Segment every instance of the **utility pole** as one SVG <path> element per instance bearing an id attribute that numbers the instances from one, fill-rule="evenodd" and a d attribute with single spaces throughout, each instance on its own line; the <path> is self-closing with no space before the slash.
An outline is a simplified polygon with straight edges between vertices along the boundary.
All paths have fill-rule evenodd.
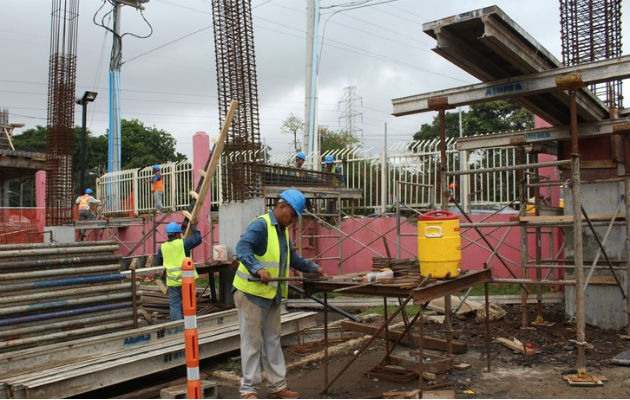
<path id="1" fill-rule="evenodd" d="M 108 149 L 108 172 L 113 172 L 121 169 L 121 137 L 120 94 L 120 73 L 122 62 L 122 37 L 120 34 L 120 23 L 122 6 L 126 5 L 134 8 L 143 10 L 145 8 L 140 4 L 148 2 L 148 0 L 112 0 L 113 4 L 113 27 L 111 31 L 113 35 L 113 41 L 112 50 L 110 58 L 109 79 L 109 126 Z"/>
<path id="2" fill-rule="evenodd" d="M 313 169 L 320 170 L 318 130 L 317 121 L 317 91 L 318 69 L 318 36 L 320 13 L 320 0 L 308 0 L 307 5 L 307 23 L 306 46 L 305 79 L 305 116 L 303 148 L 305 153 L 313 152 Z"/>

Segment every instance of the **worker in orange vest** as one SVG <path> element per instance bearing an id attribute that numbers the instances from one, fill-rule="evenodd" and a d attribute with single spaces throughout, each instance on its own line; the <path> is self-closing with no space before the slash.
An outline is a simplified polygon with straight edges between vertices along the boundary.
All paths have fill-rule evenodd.
<path id="1" fill-rule="evenodd" d="M 91 188 L 87 188 L 84 195 L 78 196 L 74 203 L 79 206 L 78 207 L 79 220 L 89 220 L 97 218 L 91 210 L 89 205 L 94 204 L 100 205 L 101 201 L 94 198 L 92 195 L 93 192 Z"/>
<path id="2" fill-rule="evenodd" d="M 151 179 L 152 188 L 151 189 L 154 194 L 155 205 L 157 209 L 158 213 L 163 212 L 164 208 L 162 202 L 162 198 L 164 187 L 159 165 L 155 164 L 153 167 L 153 175 Z"/>

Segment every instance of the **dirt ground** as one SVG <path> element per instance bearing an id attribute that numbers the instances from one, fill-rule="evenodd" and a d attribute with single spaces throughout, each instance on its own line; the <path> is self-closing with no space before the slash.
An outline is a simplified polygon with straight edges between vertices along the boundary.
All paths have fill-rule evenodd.
<path id="1" fill-rule="evenodd" d="M 515 337 L 526 343 L 531 343 L 539 352 L 528 360 L 521 354 L 516 353 L 495 342 L 490 344 L 491 360 L 491 372 L 486 372 L 484 324 L 476 323 L 472 317 L 454 321 L 454 338 L 468 343 L 468 351 L 464 354 L 454 355 L 454 363 L 471 363 L 471 368 L 440 375 L 434 383 L 449 383 L 458 398 L 630 398 L 630 368 L 612 365 L 607 361 L 613 356 L 627 349 L 630 343 L 618 337 L 619 332 L 587 327 L 586 338 L 593 348 L 587 351 L 588 373 L 605 376 L 608 380 L 602 387 L 571 387 L 562 379 L 562 375 L 574 372 L 577 350 L 569 340 L 575 338 L 574 326 L 565 321 L 562 304 L 544 306 L 544 318 L 556 323 L 552 326 L 520 330 L 521 315 L 519 306 L 505 306 L 508 313 L 502 320 L 490 324 L 490 334 L 492 338 L 503 336 L 511 339 Z M 369 378 L 363 375 L 382 359 L 385 349 L 384 341 L 376 340 L 341 376 L 333 385 L 327 396 L 321 393 L 324 386 L 324 366 L 320 363 L 305 368 L 289 371 L 287 378 L 291 389 L 300 392 L 302 398 L 383 398 L 383 392 L 412 390 L 418 387 L 417 379 L 404 384 Z M 350 358 L 353 350 L 330 359 L 328 366 L 330 381 Z M 238 387 L 227 382 L 219 382 L 219 397 L 224 398 L 239 398 Z M 439 337 L 444 327 L 434 323 L 425 323 L 425 333 Z M 290 349 L 285 349 L 285 356 L 288 362 L 302 356 L 294 354 Z M 535 318 L 534 310 L 530 308 L 530 321 Z M 264 388 L 258 393 L 261 397 L 266 396 Z"/>

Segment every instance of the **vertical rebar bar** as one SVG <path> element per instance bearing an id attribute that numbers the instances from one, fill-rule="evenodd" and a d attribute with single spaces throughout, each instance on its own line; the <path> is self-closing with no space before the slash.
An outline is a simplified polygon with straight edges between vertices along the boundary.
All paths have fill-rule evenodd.
<path id="1" fill-rule="evenodd" d="M 47 173 L 46 180 L 46 216 L 47 224 L 52 226 L 70 223 L 72 219 L 73 184 L 72 175 L 73 135 L 75 101 L 76 61 L 78 18 L 78 0 L 53 0 L 51 16 L 51 33 L 49 63 L 46 158 L 45 165 Z"/>
<path id="2" fill-rule="evenodd" d="M 261 186 L 257 155 L 262 148 L 260 138 L 257 81 L 251 8 L 251 0 L 212 0 L 219 113 L 219 123 L 222 124 L 230 102 L 233 98 L 239 102 L 238 110 L 231 124 L 224 150 L 222 174 L 223 201 L 241 201 L 261 196 Z"/>

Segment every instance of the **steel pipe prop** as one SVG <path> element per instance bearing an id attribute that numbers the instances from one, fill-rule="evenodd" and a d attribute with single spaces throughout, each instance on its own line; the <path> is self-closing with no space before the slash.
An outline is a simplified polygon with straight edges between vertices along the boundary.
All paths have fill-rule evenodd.
<path id="1" fill-rule="evenodd" d="M 79 242 L 59 243 L 36 243 L 14 244 L 8 244 L 0 245 L 0 251 L 11 250 L 31 249 L 50 248 L 78 247 L 87 247 L 97 245 L 117 245 L 116 241 L 110 240 L 105 241 L 100 241 L 96 242 L 90 241 Z"/>
<path id="2" fill-rule="evenodd" d="M 521 284 L 542 285 L 575 285 L 576 280 L 545 280 L 523 279 L 507 279 L 497 278 L 492 280 L 490 283 L 503 284 Z"/>
<path id="3" fill-rule="evenodd" d="M 57 279 L 37 281 L 32 281 L 12 284 L 4 285 L 0 285 L 0 293 L 7 293 L 13 291 L 52 287 L 73 285 L 78 284 L 86 284 L 104 282 L 123 279 L 127 278 L 126 275 L 120 274 L 109 274 L 105 275 L 99 275 L 85 276 L 73 278 Z"/>
<path id="4" fill-rule="evenodd" d="M 573 221 L 530 221 L 526 222 L 510 221 L 498 221 L 494 222 L 476 222 L 470 223 L 464 222 L 460 223 L 460 229 L 481 228 L 506 227 L 522 226 L 529 227 L 538 227 L 536 226 L 544 227 L 549 226 L 561 228 L 564 227 L 569 227 L 573 225 Z M 606 226 L 611 222 L 607 221 L 592 221 L 593 226 Z M 615 221 L 614 225 L 624 225 L 624 221 Z"/>
<path id="5" fill-rule="evenodd" d="M 85 287 L 64 289 L 49 291 L 38 291 L 34 293 L 28 293 L 19 295 L 7 296 L 0 296 L 0 304 L 21 303 L 31 301 L 36 301 L 42 299 L 51 299 L 66 296 L 74 296 L 93 293 L 118 291 L 131 288 L 132 284 L 131 282 L 123 282 L 123 283 L 104 285 L 94 285 Z"/>
<path id="6" fill-rule="evenodd" d="M 66 318 L 49 323 L 36 323 L 28 326 L 16 327 L 15 325 L 0 329 L 0 338 L 21 336 L 44 331 L 58 329 L 64 329 L 68 327 L 107 321 L 127 318 L 131 319 L 132 315 L 132 311 L 116 311 L 98 314 L 91 314 L 86 317 L 76 317 Z"/>
<path id="7" fill-rule="evenodd" d="M 16 339 L 0 341 L 0 349 L 4 349 L 12 347 L 26 345 L 36 343 L 41 343 L 47 341 L 65 338 L 97 332 L 128 327 L 133 326 L 133 321 L 130 319 L 126 321 L 112 322 L 107 324 L 91 326 L 79 329 L 71 330 L 66 330 L 49 334 L 38 336 Z"/>
<path id="8" fill-rule="evenodd" d="M 50 313 L 44 313 L 33 315 L 14 317 L 0 319 L 0 327 L 15 324 L 50 319 L 60 317 L 83 314 L 100 311 L 129 307 L 131 306 L 131 301 L 127 301 L 125 302 L 104 304 L 66 310 L 49 312 Z"/>
<path id="9" fill-rule="evenodd" d="M 76 299 L 64 299 L 55 301 L 40 303 L 35 303 L 11 307 L 7 307 L 0 309 L 0 315 L 8 315 L 18 313 L 30 312 L 52 308 L 59 307 L 66 307 L 92 303 L 131 298 L 131 292 L 126 292 L 124 293 L 112 293 L 105 295 L 87 297 L 83 297 Z"/>
<path id="10" fill-rule="evenodd" d="M 29 267 L 40 267 L 44 266 L 49 267 L 54 267 L 65 264 L 84 264 L 108 261 L 119 261 L 121 257 L 118 255 L 111 255 L 84 256 L 50 259 L 28 260 L 9 262 L 4 262 L 0 263 L 0 269 L 15 269 Z"/>
<path id="11" fill-rule="evenodd" d="M 116 245 L 94 245 L 96 246 L 85 247 L 87 246 L 79 247 L 47 248 L 35 249 L 30 249 L 10 250 L 0 251 L 0 258 L 30 257 L 54 255 L 62 254 L 64 255 L 78 253 L 114 252 L 118 251 L 119 247 Z"/>
<path id="12" fill-rule="evenodd" d="M 89 273 L 95 273 L 109 271 L 114 271 L 119 272 L 121 267 L 119 264 L 111 264 L 109 265 L 91 266 L 70 268 L 43 270 L 26 272 L 4 273 L 0 274 L 0 281 L 23 280 L 35 278 L 64 275 L 84 274 Z M 37 282 L 24 282 L 27 283 L 32 283 L 36 286 Z M 86 276 L 85 278 L 90 278 Z"/>
<path id="13" fill-rule="evenodd" d="M 498 172 L 529 169 L 548 167 L 552 166 L 556 166 L 569 165 L 571 162 L 571 160 L 561 160 L 557 161 L 538 163 L 524 164 L 508 166 L 489 168 L 467 170 L 457 171 L 445 171 L 444 173 L 449 176 L 454 176 L 494 172 Z"/>

